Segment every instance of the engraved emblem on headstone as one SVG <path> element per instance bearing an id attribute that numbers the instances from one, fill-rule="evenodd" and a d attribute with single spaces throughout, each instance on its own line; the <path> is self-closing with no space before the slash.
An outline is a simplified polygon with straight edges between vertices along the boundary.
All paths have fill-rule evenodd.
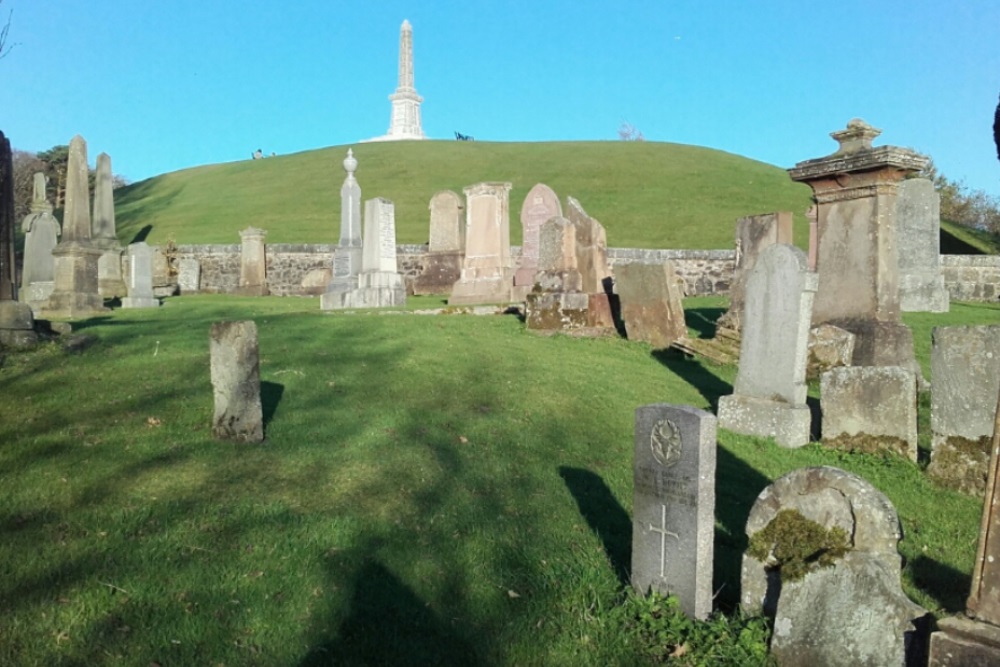
<path id="1" fill-rule="evenodd" d="M 650 442 L 652 453 L 657 462 L 666 467 L 670 467 L 679 461 L 682 447 L 680 432 L 677 426 L 669 420 L 661 420 L 653 426 L 650 438 Z"/>

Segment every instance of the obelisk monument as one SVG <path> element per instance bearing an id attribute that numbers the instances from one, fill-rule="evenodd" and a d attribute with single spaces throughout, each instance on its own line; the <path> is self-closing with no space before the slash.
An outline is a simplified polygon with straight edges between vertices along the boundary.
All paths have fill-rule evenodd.
<path id="1" fill-rule="evenodd" d="M 388 97 L 392 103 L 390 126 L 386 135 L 370 140 L 373 141 L 418 140 L 425 138 L 421 125 L 420 108 L 423 98 L 417 94 L 414 83 L 413 50 L 413 40 L 412 27 L 408 20 L 403 20 L 400 31 L 398 84 L 396 91 Z"/>

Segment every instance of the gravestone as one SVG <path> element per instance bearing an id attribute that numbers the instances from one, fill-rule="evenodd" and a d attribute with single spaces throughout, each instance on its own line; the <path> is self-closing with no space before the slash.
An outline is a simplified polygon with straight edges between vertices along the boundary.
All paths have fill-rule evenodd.
<path id="1" fill-rule="evenodd" d="M 333 257 L 332 278 L 321 298 L 321 309 L 327 310 L 335 307 L 334 303 L 340 303 L 341 299 L 337 294 L 357 288 L 357 276 L 360 270 L 362 246 L 361 225 L 361 189 L 354 175 L 358 165 L 357 161 L 353 156 L 353 152 L 350 148 L 343 164 L 347 175 L 341 189 L 341 221 L 339 242 Z"/>
<path id="2" fill-rule="evenodd" d="M 455 282 L 460 278 L 465 246 L 465 226 L 463 216 L 464 206 L 460 197 L 449 189 L 435 194 L 429 203 L 430 217 L 430 229 L 428 251 L 424 258 L 424 265 L 422 271 L 413 281 L 413 293 L 418 295 L 425 294 L 449 294 Z"/>
<path id="3" fill-rule="evenodd" d="M 939 619 L 938 630 L 931 636 L 929 667 L 958 667 L 968 665 L 1000 665 L 1000 403 L 998 401 L 991 444 L 991 456 L 978 545 L 972 576 L 971 592 L 966 605 L 967 618 L 955 617 Z"/>
<path id="4" fill-rule="evenodd" d="M 509 208 L 509 195 L 511 183 L 478 183 L 465 188 L 466 202 L 466 251 L 460 278 L 454 285 L 448 301 L 449 305 L 496 304 L 507 304 L 512 300 L 513 274 L 510 253 Z"/>
<path id="5" fill-rule="evenodd" d="M 635 263 L 616 266 L 615 279 L 616 289 L 620 303 L 620 310 L 629 340 L 648 342 L 656 349 L 666 348 L 676 341 L 686 337 L 687 331 L 681 297 L 681 289 L 671 261 L 656 265 Z"/>
<path id="6" fill-rule="evenodd" d="M 736 255 L 733 277 L 730 286 L 730 306 L 717 322 L 717 330 L 726 329 L 738 336 L 741 330 L 742 318 L 746 281 L 761 252 L 772 244 L 793 244 L 792 216 L 791 212 L 778 212 L 740 218 L 737 220 L 735 237 Z"/>
<path id="7" fill-rule="evenodd" d="M 993 400 L 1000 388 L 1000 325 L 978 326 L 936 327 L 932 333 L 931 372 L 932 381 L 931 400 L 931 461 L 927 472 L 942 484 L 969 494 L 984 494 L 989 458 L 989 439 L 992 433 L 995 404 Z"/>
<path id="8" fill-rule="evenodd" d="M 200 288 L 200 263 L 197 259 L 191 258 L 182 258 L 178 260 L 178 274 L 177 278 L 179 291 L 181 295 L 198 293 Z"/>
<path id="9" fill-rule="evenodd" d="M 896 217 L 898 222 L 900 289 L 900 303 L 902 312 L 947 312 L 949 308 L 949 297 L 941 270 L 940 249 L 940 195 L 936 192 L 933 182 L 924 178 L 905 179 L 899 186 Z"/>
<path id="10" fill-rule="evenodd" d="M 240 231 L 241 242 L 240 259 L 240 280 L 237 293 L 246 296 L 264 296 L 268 294 L 266 274 L 266 249 L 264 241 L 267 234 L 266 230 L 256 228 L 252 226 Z"/>
<path id="11" fill-rule="evenodd" d="M 215 322 L 210 329 L 210 361 L 214 400 L 213 435 L 219 439 L 247 442 L 259 442 L 263 440 L 263 418 L 260 391 L 258 335 L 254 321 Z"/>
<path id="12" fill-rule="evenodd" d="M 122 247 L 116 236 L 116 229 L 113 190 L 113 179 L 110 156 L 105 153 L 98 155 L 94 187 L 92 226 L 92 240 L 95 246 L 103 251 L 98 261 L 98 280 L 99 292 L 103 299 L 126 296 L 126 286 L 122 273 Z"/>
<path id="13" fill-rule="evenodd" d="M 103 300 L 99 293 L 98 274 L 98 261 L 103 252 L 91 242 L 91 219 L 89 198 L 87 148 L 85 140 L 77 134 L 70 142 L 68 154 L 62 236 L 60 242 L 52 251 L 54 259 L 54 289 L 45 307 L 39 311 L 42 316 L 48 318 L 81 318 L 104 312 Z"/>
<path id="14" fill-rule="evenodd" d="M 577 232 L 576 248 L 578 269 L 583 280 L 581 290 L 588 294 L 606 294 L 606 281 L 612 276 L 607 257 L 607 243 L 606 230 L 600 222 L 588 215 L 579 202 L 572 197 L 567 197 L 566 208 L 566 216 L 574 225 Z"/>
<path id="15" fill-rule="evenodd" d="M 887 497 L 859 476 L 830 466 L 793 470 L 765 488 L 757 498 L 748 517 L 746 533 L 752 544 L 755 536 L 785 511 L 794 512 L 793 516 L 816 523 L 824 530 L 839 528 L 846 537 L 846 553 L 824 566 L 812 560 L 799 580 L 784 575 L 775 554 L 790 537 L 778 537 L 770 546 L 770 554 L 763 560 L 744 553 L 741 576 L 741 605 L 745 613 L 762 613 L 774 619 L 771 653 L 780 665 L 869 666 L 916 664 L 924 645 L 928 613 L 906 597 L 900 586 L 901 558 L 896 547 L 903 534 L 896 511 Z"/>
<path id="16" fill-rule="evenodd" d="M 36 308 L 42 308 L 54 289 L 54 260 L 51 251 L 56 247 L 61 230 L 58 222 L 52 214 L 53 207 L 46 198 L 46 179 L 42 172 L 34 173 L 33 196 L 30 211 L 22 222 L 22 230 L 25 240 L 21 279 L 20 300 Z"/>
<path id="17" fill-rule="evenodd" d="M 859 366 L 900 366 L 920 373 L 913 351 L 912 333 L 900 320 L 900 310 L 897 199 L 900 184 L 907 175 L 920 171 L 929 159 L 906 149 L 890 146 L 872 147 L 872 140 L 882 132 L 859 119 L 849 121 L 847 129 L 830 134 L 841 145 L 833 155 L 799 163 L 788 172 L 793 180 L 807 183 L 813 190 L 817 211 L 817 267 L 819 282 L 813 310 L 813 325 L 828 323 L 849 330 L 857 336 L 853 364 Z"/>
<path id="18" fill-rule="evenodd" d="M 690 617 L 704 619 L 712 612 L 712 590 L 715 507 L 716 420 L 710 413 L 687 406 L 653 404 L 637 408 L 635 415 L 633 475 L 634 483 L 632 558 L 631 581 L 636 591 L 644 595 L 650 591 L 677 596 L 682 611 Z"/>
<path id="19" fill-rule="evenodd" d="M 916 463 L 918 452 L 917 429 L 917 393 L 916 378 L 912 372 L 898 367 L 840 367 L 821 374 L 822 440 L 826 443 L 842 449 L 872 452 L 888 451 L 905 456 Z"/>
<path id="20" fill-rule="evenodd" d="M 381 197 L 365 202 L 365 223 L 361 271 L 357 277 L 358 284 L 354 290 L 328 295 L 328 306 L 334 308 L 374 308 L 406 305 L 406 293 L 402 277 L 397 271 L 394 203 Z"/>
<path id="21" fill-rule="evenodd" d="M 774 438 L 780 446 L 799 447 L 809 442 L 811 414 L 806 402 L 806 370 L 810 316 L 816 285 L 816 275 L 808 270 L 806 254 L 794 246 L 778 244 L 764 248 L 748 277 L 745 294 L 739 368 L 732 395 L 719 397 L 718 413 L 720 426 L 739 433 Z"/>
<path id="22" fill-rule="evenodd" d="M 145 241 L 128 245 L 128 296 L 122 299 L 122 308 L 154 308 L 160 306 L 160 302 L 154 295 L 152 273 L 152 251 Z"/>
<path id="23" fill-rule="evenodd" d="M 539 231 L 538 270 L 534 278 L 532 291 L 526 295 L 525 320 L 527 328 L 537 330 L 566 330 L 586 327 L 589 323 L 588 314 L 589 296 L 581 291 L 582 278 L 577 268 L 576 239 L 576 228 L 567 218 L 553 217 L 542 224 Z"/>
<path id="24" fill-rule="evenodd" d="M 807 368 L 807 377 L 818 377 L 823 372 L 836 367 L 850 366 L 852 361 L 855 342 L 855 335 L 847 331 L 829 324 L 821 324 L 811 329 L 809 335 L 809 358 Z"/>
<path id="25" fill-rule="evenodd" d="M 31 307 L 26 304 L 11 300 L 0 300 L 0 348 L 26 349 L 32 347 L 38 340 L 37 334 L 34 330 L 34 320 Z"/>
<path id="26" fill-rule="evenodd" d="M 17 296 L 16 287 L 16 279 L 14 213 L 14 177 L 11 146 L 9 140 L 0 131 L 0 301 L 15 301 Z"/>
<path id="27" fill-rule="evenodd" d="M 554 217 L 562 217 L 562 209 L 557 195 L 551 188 L 539 182 L 530 190 L 523 203 L 520 215 L 522 230 L 522 247 L 519 267 L 514 276 L 514 286 L 530 288 L 534 285 L 535 275 L 539 269 L 539 235 L 542 224 Z"/>

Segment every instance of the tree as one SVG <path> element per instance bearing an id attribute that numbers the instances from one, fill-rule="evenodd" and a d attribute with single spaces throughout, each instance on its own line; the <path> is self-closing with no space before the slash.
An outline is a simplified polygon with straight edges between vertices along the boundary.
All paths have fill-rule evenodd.
<path id="1" fill-rule="evenodd" d="M 68 162 L 68 145 L 57 145 L 45 151 L 39 152 L 36 157 L 45 165 L 43 171 L 49 180 L 47 193 L 55 208 L 61 208 L 64 200 Z"/>
<path id="2" fill-rule="evenodd" d="M 970 189 L 962 182 L 949 179 L 938 171 L 932 159 L 918 175 L 932 181 L 940 198 L 940 218 L 956 224 L 1000 234 L 1000 198 L 988 195 L 985 191 Z"/>
<path id="3" fill-rule="evenodd" d="M 618 131 L 619 139 L 623 141 L 635 141 L 640 142 L 645 141 L 643 134 L 637 128 L 627 121 L 623 121 Z"/>
<path id="4" fill-rule="evenodd" d="M 19 223 L 29 212 L 33 196 L 34 174 L 39 171 L 44 172 L 45 165 L 35 154 L 14 148 L 12 155 L 14 186 L 15 220 Z"/>
<path id="5" fill-rule="evenodd" d="M 12 49 L 14 45 L 8 42 L 10 26 L 11 26 L 13 10 L 10 10 L 7 21 L 0 30 L 0 59 L 6 57 Z M 0 5 L 2 5 L 3 0 L 0 0 Z"/>

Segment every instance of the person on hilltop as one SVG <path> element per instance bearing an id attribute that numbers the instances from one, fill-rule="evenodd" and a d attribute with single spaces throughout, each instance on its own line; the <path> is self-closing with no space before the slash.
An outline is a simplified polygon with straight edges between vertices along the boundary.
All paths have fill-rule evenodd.
<path id="1" fill-rule="evenodd" d="M 255 160 L 259 159 L 263 159 L 263 155 L 262 151 L 259 147 L 253 154 L 253 159 Z"/>

